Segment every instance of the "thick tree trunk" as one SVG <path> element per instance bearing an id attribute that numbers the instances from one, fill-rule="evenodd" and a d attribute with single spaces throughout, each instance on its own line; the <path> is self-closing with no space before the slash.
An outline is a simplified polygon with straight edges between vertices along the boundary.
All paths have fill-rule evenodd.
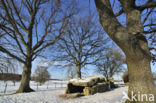
<path id="1" fill-rule="evenodd" d="M 128 95 L 130 99 L 131 100 L 127 100 L 126 103 L 156 103 L 156 87 L 155 87 L 152 74 L 150 64 L 151 59 L 150 54 L 148 47 L 147 42 L 144 36 L 143 36 L 135 38 L 138 40 L 135 40 L 129 41 L 129 46 L 125 48 L 130 48 L 128 49 L 124 49 L 124 51 L 126 55 L 126 60 L 128 68 L 129 78 L 129 84 Z"/>
<path id="2" fill-rule="evenodd" d="M 78 78 L 82 79 L 81 78 L 81 66 L 79 64 L 77 67 L 77 74 Z"/>
<path id="3" fill-rule="evenodd" d="M 22 75 L 21 83 L 19 89 L 15 92 L 17 93 L 30 92 L 34 91 L 34 90 L 30 88 L 30 84 L 29 83 L 31 79 L 31 65 L 27 66 L 28 65 L 24 65 Z"/>
<path id="4" fill-rule="evenodd" d="M 126 28 L 121 25 L 114 14 L 110 4 L 109 0 L 95 0 L 95 2 L 100 18 L 100 22 L 107 33 L 113 40 L 124 52 L 126 56 L 126 60 L 128 68 L 130 84 L 129 82 L 129 89 L 128 93 L 129 97 L 132 101 L 126 101 L 126 103 L 156 103 L 156 100 L 153 101 L 153 94 L 155 97 L 154 99 L 156 99 L 156 89 L 154 85 L 154 82 L 152 76 L 150 64 L 151 58 L 149 50 L 147 41 L 143 34 L 144 28 L 143 29 L 143 24 L 141 22 L 141 11 L 138 11 L 140 10 L 134 8 L 133 5 L 135 5 L 135 0 L 119 0 L 122 6 L 124 11 L 126 14 Z M 146 99 L 146 95 L 147 97 L 147 102 Z"/>
<path id="5" fill-rule="evenodd" d="M 155 103 L 155 101 L 156 101 L 154 97 L 156 97 L 156 90 L 154 84 L 153 78 L 150 67 L 150 60 L 146 58 L 142 58 L 144 59 L 138 61 L 136 58 L 138 57 L 132 57 L 135 59 L 131 59 L 130 56 L 128 59 L 127 57 L 127 61 L 129 76 L 129 86 L 128 95 L 130 99 L 130 101 L 126 100 L 128 101 L 125 103 Z"/>

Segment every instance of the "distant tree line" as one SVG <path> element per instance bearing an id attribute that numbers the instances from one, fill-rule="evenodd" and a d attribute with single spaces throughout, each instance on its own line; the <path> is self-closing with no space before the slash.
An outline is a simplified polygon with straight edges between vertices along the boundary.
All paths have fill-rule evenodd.
<path id="1" fill-rule="evenodd" d="M 10 80 L 11 81 L 20 81 L 22 76 L 23 75 L 18 74 L 6 73 L 0 73 L 0 80 L 6 81 Z"/>

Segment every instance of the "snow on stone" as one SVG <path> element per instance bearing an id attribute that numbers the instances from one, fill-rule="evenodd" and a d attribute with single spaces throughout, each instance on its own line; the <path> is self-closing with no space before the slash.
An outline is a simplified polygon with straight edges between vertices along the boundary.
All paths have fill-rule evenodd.
<path id="1" fill-rule="evenodd" d="M 96 78 L 100 78 L 102 77 L 94 76 L 93 77 L 89 77 L 84 79 L 76 78 L 70 80 L 69 82 L 82 83 L 90 82 L 92 79 Z"/>

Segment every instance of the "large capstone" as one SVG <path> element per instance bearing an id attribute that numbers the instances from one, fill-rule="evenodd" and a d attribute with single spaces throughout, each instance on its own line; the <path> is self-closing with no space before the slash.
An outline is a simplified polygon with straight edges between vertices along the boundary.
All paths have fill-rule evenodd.
<path id="1" fill-rule="evenodd" d="M 70 94 L 68 95 L 75 93 L 73 94 L 77 93 L 85 95 L 92 95 L 99 92 L 104 92 L 108 90 L 109 88 L 109 83 L 105 82 L 105 81 L 104 77 L 87 77 L 89 78 L 81 79 L 71 79 L 67 85 L 67 87 L 65 93 L 66 94 Z"/>

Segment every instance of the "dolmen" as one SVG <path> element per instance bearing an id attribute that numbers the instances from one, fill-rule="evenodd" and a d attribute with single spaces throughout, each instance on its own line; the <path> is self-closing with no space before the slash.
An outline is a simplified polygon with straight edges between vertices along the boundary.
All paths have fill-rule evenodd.
<path id="1" fill-rule="evenodd" d="M 101 77 L 95 76 L 94 77 L 90 77 L 82 79 L 78 78 L 69 80 L 69 81 L 66 88 L 65 93 L 66 94 L 62 94 L 59 96 L 67 99 L 70 98 L 74 98 L 82 96 L 86 96 L 91 95 L 98 93 L 104 92 L 108 90 L 110 90 L 110 88 L 115 88 L 118 86 L 114 84 L 114 80 L 112 79 L 110 79 L 110 80 L 106 82 L 104 78 L 105 77 Z"/>
<path id="2" fill-rule="evenodd" d="M 109 85 L 106 81 L 105 83 L 105 79 L 102 77 L 90 77 L 83 79 L 78 79 L 80 78 L 76 79 L 71 79 L 67 85 L 67 87 L 65 93 L 65 94 L 76 93 L 82 93 L 84 95 L 92 95 L 99 92 L 104 92 L 108 90 L 109 89 Z"/>
<path id="3" fill-rule="evenodd" d="M 94 95 L 92 94 L 104 92 L 110 89 L 110 88 L 115 86 L 113 82 L 112 83 L 112 79 L 110 82 L 106 82 L 104 78 L 105 77 L 101 77 L 93 76 L 95 77 L 90 77 L 82 79 L 80 79 L 78 78 L 69 80 L 69 81 L 66 88 L 65 93 L 65 94 L 60 95 L 60 97 L 69 98 L 73 98 L 81 96 Z"/>

